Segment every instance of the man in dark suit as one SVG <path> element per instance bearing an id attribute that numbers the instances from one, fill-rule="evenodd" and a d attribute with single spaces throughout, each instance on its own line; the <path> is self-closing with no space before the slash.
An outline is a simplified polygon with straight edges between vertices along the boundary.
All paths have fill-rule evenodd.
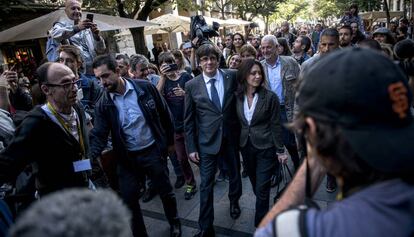
<path id="1" fill-rule="evenodd" d="M 194 162 L 200 165 L 201 186 L 200 189 L 200 212 L 199 221 L 200 231 L 194 236 L 214 236 L 213 219 L 214 221 L 213 196 L 213 187 L 214 179 L 217 168 L 217 161 L 219 157 L 223 158 L 227 164 L 230 178 L 229 196 L 230 202 L 230 214 L 233 219 L 237 219 L 241 213 L 238 201 L 241 195 L 240 161 L 238 155 L 239 122 L 237 117 L 234 93 L 237 87 L 236 76 L 235 71 L 227 70 L 218 70 L 221 53 L 217 47 L 211 44 L 204 44 L 199 47 L 196 52 L 196 56 L 203 73 L 186 83 L 185 88 L 185 116 L 184 127 L 186 135 L 186 144 L 190 159 Z"/>

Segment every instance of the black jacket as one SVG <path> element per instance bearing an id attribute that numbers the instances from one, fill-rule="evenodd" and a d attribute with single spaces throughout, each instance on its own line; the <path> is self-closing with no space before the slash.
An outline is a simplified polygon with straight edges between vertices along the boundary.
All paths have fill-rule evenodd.
<path id="1" fill-rule="evenodd" d="M 133 84 L 138 99 L 137 103 L 142 111 L 146 121 L 149 126 L 159 148 L 163 156 L 167 157 L 167 147 L 174 144 L 174 128 L 171 114 L 166 103 L 157 90 L 151 83 L 145 80 L 134 80 L 126 79 Z M 112 142 L 113 148 L 120 162 L 124 162 L 128 160 L 127 157 L 125 143 L 122 133 L 121 124 L 119 120 L 118 111 L 113 101 L 110 97 L 109 92 L 105 92 L 95 107 L 95 123 L 90 135 L 91 157 L 99 157 L 107 144 L 108 137 L 110 131 L 112 138 Z"/>
<path id="2" fill-rule="evenodd" d="M 248 123 L 244 115 L 244 99 L 238 98 L 237 101 L 237 113 L 241 124 L 240 147 L 245 147 L 249 138 L 252 145 L 257 149 L 267 149 L 272 147 L 276 148 L 277 152 L 282 153 L 284 150 L 282 136 L 282 126 L 280 122 L 280 107 L 279 100 L 276 94 L 271 91 L 264 88 L 261 88 L 258 92 L 258 99 L 252 118 L 250 125 Z"/>
<path id="3" fill-rule="evenodd" d="M 32 110 L 27 115 L 20 126 L 16 130 L 15 135 L 11 143 L 0 156 L 0 182 L 7 182 L 14 181 L 27 165 L 33 163 L 37 169 L 36 180 L 37 190 L 42 194 L 70 187 L 87 187 L 87 174 L 82 172 L 78 173 L 74 173 L 73 162 L 82 159 L 82 155 L 79 142 L 71 135 L 67 133 L 46 114 L 39 105 Z M 74 106 L 79 118 L 85 143 L 86 152 L 89 148 L 88 139 L 84 113 L 79 106 Z"/>

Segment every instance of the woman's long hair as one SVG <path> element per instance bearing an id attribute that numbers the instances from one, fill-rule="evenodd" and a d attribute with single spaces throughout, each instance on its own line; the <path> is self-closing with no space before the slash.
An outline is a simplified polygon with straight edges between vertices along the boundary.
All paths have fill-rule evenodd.
<path id="1" fill-rule="evenodd" d="M 245 59 L 241 64 L 238 70 L 237 76 L 238 86 L 236 93 L 236 96 L 241 100 L 243 100 L 244 96 L 247 92 L 247 78 L 250 74 L 250 72 L 254 65 L 255 65 L 259 66 L 261 74 L 262 74 L 262 80 L 259 87 L 257 89 L 255 93 L 256 93 L 262 89 L 267 87 L 266 75 L 265 75 L 263 66 L 258 60 L 254 59 Z"/>

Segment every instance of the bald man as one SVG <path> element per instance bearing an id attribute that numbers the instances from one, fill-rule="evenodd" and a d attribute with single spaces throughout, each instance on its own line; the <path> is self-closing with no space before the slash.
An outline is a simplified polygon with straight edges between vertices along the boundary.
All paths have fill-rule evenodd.
<path id="1" fill-rule="evenodd" d="M 94 75 L 92 68 L 93 59 L 98 55 L 104 53 L 106 48 L 105 43 L 96 24 L 88 19 L 82 20 L 82 0 L 65 0 L 65 9 L 66 17 L 65 17 L 54 23 L 53 27 L 50 29 L 49 34 L 56 42 L 63 43 L 69 43 L 78 47 L 81 51 L 83 62 L 83 67 L 84 71 L 80 71 L 90 75 Z"/>
<path id="2" fill-rule="evenodd" d="M 0 183 L 13 182 L 28 164 L 33 164 L 37 167 L 36 180 L 36 188 L 40 195 L 70 187 L 88 187 L 89 177 L 92 167 L 91 163 L 87 156 L 89 147 L 85 116 L 82 110 L 77 103 L 77 98 L 78 82 L 72 70 L 63 64 L 55 63 L 46 63 L 39 67 L 37 71 L 40 87 L 47 99 L 46 103 L 31 110 L 16 131 L 14 139 L 0 156 Z"/>

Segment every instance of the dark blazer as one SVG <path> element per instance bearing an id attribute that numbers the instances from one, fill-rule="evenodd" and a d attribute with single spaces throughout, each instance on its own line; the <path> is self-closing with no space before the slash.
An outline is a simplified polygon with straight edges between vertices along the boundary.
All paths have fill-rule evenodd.
<path id="1" fill-rule="evenodd" d="M 169 146 L 174 144 L 174 129 L 171 115 L 166 103 L 157 90 L 149 81 L 143 80 L 137 80 L 125 79 L 132 83 L 137 95 L 138 100 L 137 103 L 142 111 L 146 121 L 150 128 L 156 142 L 161 152 L 161 156 L 166 156 L 168 147 Z M 124 162 L 128 160 L 127 157 L 124 138 L 123 138 L 121 125 L 118 114 L 118 110 L 110 96 L 109 92 L 105 91 L 95 107 L 95 120 L 94 127 L 90 134 L 91 157 L 95 158 L 100 156 L 107 144 L 108 137 L 110 131 L 112 137 L 113 149 L 120 162 Z"/>
<path id="2" fill-rule="evenodd" d="M 241 124 L 240 143 L 240 147 L 245 147 L 249 138 L 252 145 L 258 149 L 267 149 L 273 147 L 275 147 L 278 152 L 283 152 L 282 129 L 279 118 L 280 104 L 277 95 L 271 91 L 263 88 L 258 91 L 258 100 L 252 118 L 250 125 L 248 123 L 244 115 L 244 98 L 237 98 L 237 114 Z"/>
<path id="3" fill-rule="evenodd" d="M 10 144 L 0 156 L 0 182 L 13 181 L 23 170 L 28 165 L 33 163 L 37 169 L 36 176 L 36 187 L 41 195 L 66 188 L 73 187 L 87 187 L 87 174 L 83 172 L 74 173 L 73 162 L 82 159 L 82 155 L 79 142 L 72 136 L 67 133 L 46 114 L 40 106 L 39 106 L 30 111 L 16 131 L 15 136 Z M 79 106 L 74 106 L 79 118 L 85 145 L 85 149 L 89 150 L 88 137 L 84 113 Z"/>
<path id="4" fill-rule="evenodd" d="M 189 81 L 185 85 L 185 104 L 184 129 L 186 136 L 186 144 L 188 153 L 197 152 L 208 154 L 216 154 L 219 152 L 224 135 L 230 145 L 238 146 L 237 142 L 239 138 L 239 130 L 240 126 L 238 120 L 236 112 L 236 100 L 234 92 L 237 88 L 236 74 L 236 70 L 223 70 L 219 69 L 223 76 L 224 86 L 224 97 L 222 111 L 215 107 L 208 95 L 207 88 L 202 74 Z"/>

